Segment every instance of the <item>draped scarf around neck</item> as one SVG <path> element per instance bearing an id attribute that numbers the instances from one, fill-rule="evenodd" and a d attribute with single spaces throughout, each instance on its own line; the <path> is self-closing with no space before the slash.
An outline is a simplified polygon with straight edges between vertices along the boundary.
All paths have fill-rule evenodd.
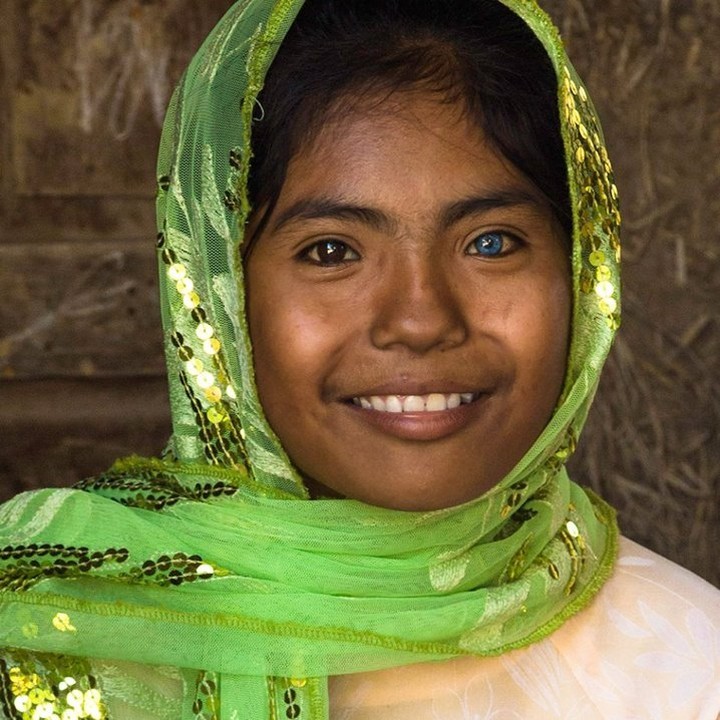
<path id="1" fill-rule="evenodd" d="M 614 514 L 602 501 L 570 481 L 563 465 L 575 447 L 619 320 L 619 218 L 612 172 L 592 103 L 566 56 L 554 26 L 533 0 L 501 0 L 527 23 L 545 47 L 558 75 L 558 98 L 573 212 L 573 312 L 571 345 L 563 394 L 550 423 L 512 472 L 487 494 L 462 506 L 427 512 L 402 512 L 369 506 L 352 500 L 309 500 L 305 487 L 264 417 L 253 379 L 250 341 L 245 316 L 240 244 L 249 208 L 245 191 L 251 154 L 250 137 L 255 101 L 275 50 L 302 4 L 301 0 L 240 0 L 229 11 L 202 45 L 176 90 L 167 113 L 158 166 L 158 254 L 174 433 L 163 459 L 128 458 L 74 488 L 22 494 L 0 508 L 0 649 L 1 703 L 31 697 L 17 678 L 31 657 L 72 659 L 99 658 L 184 668 L 202 679 L 185 685 L 186 717 L 327 717 L 327 676 L 467 655 L 491 655 L 522 647 L 545 637 L 590 601 L 611 572 L 618 540 Z M 44 701 L 61 708 L 72 688 L 49 683 Z M 107 717 L 100 688 L 89 716 Z"/>

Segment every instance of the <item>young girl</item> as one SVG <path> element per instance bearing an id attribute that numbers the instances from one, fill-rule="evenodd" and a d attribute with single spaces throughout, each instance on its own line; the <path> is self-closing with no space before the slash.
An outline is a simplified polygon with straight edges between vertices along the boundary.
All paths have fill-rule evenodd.
<path id="1" fill-rule="evenodd" d="M 619 218 L 612 172 L 594 110 L 548 18 L 528 0 L 240 0 L 214 30 L 185 74 L 168 111 L 159 160 L 158 241 L 174 432 L 163 459 L 128 458 L 74 488 L 21 495 L 0 510 L 0 708 L 7 718 L 618 718 L 716 718 L 720 710 L 720 606 L 718 593 L 701 580 L 618 536 L 613 513 L 603 502 L 570 481 L 563 465 L 574 449 L 619 318 Z"/>

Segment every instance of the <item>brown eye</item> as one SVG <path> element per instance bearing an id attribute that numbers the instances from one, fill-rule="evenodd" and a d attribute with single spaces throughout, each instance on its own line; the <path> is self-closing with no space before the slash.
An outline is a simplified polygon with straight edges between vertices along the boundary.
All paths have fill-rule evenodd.
<path id="1" fill-rule="evenodd" d="M 359 255 L 344 242 L 337 240 L 323 240 L 315 243 L 302 251 L 301 258 L 309 262 L 324 266 L 331 266 L 359 260 Z"/>

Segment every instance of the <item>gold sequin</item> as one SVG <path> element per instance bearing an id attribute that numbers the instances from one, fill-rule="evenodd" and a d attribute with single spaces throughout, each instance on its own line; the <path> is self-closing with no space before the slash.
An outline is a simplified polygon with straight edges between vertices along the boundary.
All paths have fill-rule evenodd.
<path id="1" fill-rule="evenodd" d="M 210 402 L 214 404 L 218 402 L 222 399 L 222 393 L 219 387 L 215 386 L 211 386 L 205 390 L 205 396 L 208 400 Z"/>
<path id="2" fill-rule="evenodd" d="M 213 337 L 214 333 L 214 330 L 210 324 L 202 322 L 204 323 L 200 323 L 196 329 L 196 336 L 201 340 L 207 340 Z"/>
<path id="3" fill-rule="evenodd" d="M 232 385 L 228 385 L 225 390 L 227 397 L 233 400 L 237 400 L 237 395 L 235 390 Z"/>
<path id="4" fill-rule="evenodd" d="M 195 291 L 183 295 L 183 302 L 185 306 L 188 310 L 193 310 L 200 305 L 200 298 L 197 292 L 193 292 Z"/>
<path id="5" fill-rule="evenodd" d="M 206 414 L 209 421 L 213 424 L 220 424 L 225 419 L 226 415 L 213 407 L 208 410 Z"/>
<path id="6" fill-rule="evenodd" d="M 100 693 L 95 689 L 90 689 L 85 692 L 83 702 L 83 709 L 86 716 L 88 716 L 94 720 L 100 720 L 101 716 L 100 699 Z"/>
<path id="7" fill-rule="evenodd" d="M 22 713 L 28 712 L 32 706 L 31 700 L 28 695 L 22 694 L 24 695 L 18 695 L 14 700 L 14 705 L 17 710 Z"/>
<path id="8" fill-rule="evenodd" d="M 210 564 L 206 563 L 202 563 L 197 567 L 196 572 L 198 575 L 204 578 L 210 577 L 214 575 L 214 568 Z"/>
<path id="9" fill-rule="evenodd" d="M 570 456 L 571 452 L 570 448 L 566 446 L 562 446 L 556 451 L 555 456 L 560 459 L 565 460 Z"/>
<path id="10" fill-rule="evenodd" d="M 213 374 L 209 372 L 205 371 L 198 374 L 197 378 L 197 382 L 198 386 L 202 389 L 209 389 L 215 382 L 215 378 Z"/>
<path id="11" fill-rule="evenodd" d="M 608 248 L 619 258 L 619 236 L 620 217 L 616 204 L 618 193 L 607 152 L 600 138 L 600 130 L 585 91 L 569 68 L 564 67 L 564 76 L 561 80 L 563 93 L 562 106 L 567 123 L 567 130 L 572 149 L 570 158 L 575 168 L 577 182 L 582 190 L 577 207 L 579 234 L 587 253 L 586 267 L 581 268 L 579 287 L 582 293 L 593 298 L 595 312 L 604 316 L 606 323 L 614 329 L 619 323 L 619 318 L 616 314 L 619 307 L 618 296 L 619 290 L 616 270 L 610 262 Z"/>
<path id="12" fill-rule="evenodd" d="M 28 693 L 28 697 L 29 697 L 32 704 L 37 705 L 44 702 L 47 698 L 47 692 L 41 689 L 42 688 L 35 687 Z"/>
<path id="13" fill-rule="evenodd" d="M 82 691 L 78 689 L 75 689 L 68 692 L 66 699 L 67 703 L 73 707 L 78 708 L 82 707 L 84 699 L 84 695 Z"/>
<path id="14" fill-rule="evenodd" d="M 87 673 L 84 662 L 68 657 L 49 655 L 32 655 L 19 651 L 10 651 L 18 664 L 10 666 L 0 657 L 0 696 L 12 702 L 12 708 L 22 720 L 78 720 L 82 719 L 106 720 L 107 714 L 96 679 Z M 80 672 L 77 678 L 63 674 L 72 668 Z M 64 622 L 68 615 L 59 613 L 60 619 Z"/>
<path id="15" fill-rule="evenodd" d="M 204 350 L 207 355 L 214 355 L 218 353 L 221 347 L 220 343 L 216 338 L 212 337 L 204 342 L 203 347 Z"/>
<path id="16" fill-rule="evenodd" d="M 612 315 L 617 309 L 617 301 L 612 297 L 607 297 L 600 300 L 598 304 L 601 311 L 604 315 Z"/>
<path id="17" fill-rule="evenodd" d="M 176 283 L 176 288 L 178 292 L 182 295 L 186 295 L 193 291 L 194 287 L 193 281 L 189 278 L 185 277 Z"/>
<path id="18" fill-rule="evenodd" d="M 606 254 L 598 249 L 590 254 L 589 259 L 590 264 L 595 267 L 598 267 L 604 263 L 606 259 Z"/>
<path id="19" fill-rule="evenodd" d="M 183 279 L 187 276 L 187 270 L 184 265 L 179 263 L 175 263 L 168 268 L 167 273 L 168 277 L 173 281 L 177 282 Z"/>
<path id="20" fill-rule="evenodd" d="M 566 528 L 568 533 L 572 538 L 577 539 L 580 535 L 579 530 L 575 522 L 571 521 L 566 521 Z"/>
<path id="21" fill-rule="evenodd" d="M 204 370 L 204 365 L 202 361 L 197 358 L 194 358 L 186 362 L 185 366 L 187 371 L 190 375 L 197 376 L 201 374 Z"/>
<path id="22" fill-rule="evenodd" d="M 71 623 L 69 615 L 65 613 L 61 612 L 56 614 L 53 618 L 52 623 L 57 630 L 61 632 L 76 632 L 76 628 Z"/>
<path id="23" fill-rule="evenodd" d="M 612 273 L 609 267 L 605 265 L 600 265 L 596 271 L 596 276 L 597 280 L 602 282 L 609 281 L 612 277 Z"/>
<path id="24" fill-rule="evenodd" d="M 44 720 L 58 717 L 55 712 L 55 708 L 54 704 L 48 703 L 41 703 L 36 705 L 35 709 L 32 715 L 32 720 Z"/>
<path id="25" fill-rule="evenodd" d="M 607 281 L 597 283 L 595 287 L 595 291 L 598 296 L 602 298 L 610 298 L 613 294 L 614 290 L 614 286 L 611 282 Z"/>

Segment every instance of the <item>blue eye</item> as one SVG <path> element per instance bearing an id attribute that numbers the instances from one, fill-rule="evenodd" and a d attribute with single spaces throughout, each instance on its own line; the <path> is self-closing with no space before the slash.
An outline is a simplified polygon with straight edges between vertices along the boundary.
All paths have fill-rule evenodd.
<path id="1" fill-rule="evenodd" d="M 503 237 L 500 233 L 483 233 L 474 239 L 470 244 L 468 250 L 468 254 L 473 255 L 481 255 L 485 257 L 495 257 L 501 254 L 505 246 L 505 241 Z"/>
<path id="2" fill-rule="evenodd" d="M 476 255 L 484 257 L 497 257 L 507 252 L 506 241 L 506 237 L 503 233 L 497 232 L 487 232 L 479 235 L 471 242 L 466 252 L 471 255 Z"/>

